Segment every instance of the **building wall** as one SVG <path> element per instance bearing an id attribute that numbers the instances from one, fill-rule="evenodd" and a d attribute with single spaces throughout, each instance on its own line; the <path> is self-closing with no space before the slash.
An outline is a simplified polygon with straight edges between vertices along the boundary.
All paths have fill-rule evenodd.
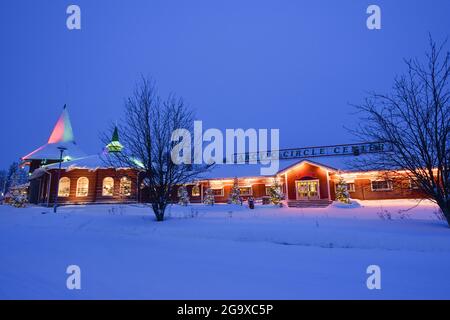
<path id="1" fill-rule="evenodd" d="M 139 188 L 138 175 L 137 171 L 132 169 L 99 169 L 95 170 L 75 169 L 67 172 L 63 169 L 60 176 L 70 178 L 70 197 L 59 197 L 59 203 L 64 204 L 101 203 L 120 203 L 137 201 L 142 202 L 149 202 L 148 190 Z M 302 180 L 319 179 L 320 199 L 328 199 L 329 193 L 332 200 L 335 200 L 335 186 L 338 179 L 338 175 L 331 172 L 329 182 L 329 191 L 327 180 L 327 169 L 308 163 L 304 163 L 287 171 L 287 185 L 285 185 L 284 174 L 279 176 L 279 180 L 282 185 L 288 200 L 296 200 L 296 180 Z M 399 179 L 393 180 L 393 190 L 381 191 L 374 191 L 371 187 L 371 178 L 364 174 L 354 173 L 350 182 L 355 183 L 355 191 L 349 193 L 353 199 L 370 200 L 393 199 L 423 198 L 424 194 L 420 190 L 412 189 L 408 179 Z M 53 204 L 55 200 L 57 191 L 57 176 L 58 170 L 51 170 L 51 183 L 49 188 L 50 174 L 45 174 L 35 180 L 30 181 L 30 199 L 33 199 L 33 203 L 46 203 Z M 251 186 L 252 190 L 251 196 L 257 199 L 266 196 L 266 186 L 273 184 L 273 178 L 256 177 L 238 179 L 239 186 L 244 187 Z M 223 195 L 214 197 L 217 203 L 226 203 L 232 190 L 233 180 L 214 179 L 199 182 L 200 192 L 204 194 L 208 187 L 224 189 Z M 89 188 L 87 197 L 76 197 L 77 181 L 81 176 L 89 179 Z M 120 195 L 120 179 L 123 175 L 131 179 L 131 196 L 125 197 Z M 103 181 L 105 177 L 112 177 L 114 181 L 114 193 L 112 197 L 102 195 L 103 187 Z M 194 184 L 188 184 L 187 189 L 191 203 L 200 203 L 204 197 L 191 195 Z M 171 198 L 174 203 L 178 203 L 178 186 L 172 192 Z M 243 200 L 247 199 L 248 195 L 242 195 Z M 50 189 L 50 200 L 47 195 Z"/>
<path id="2" fill-rule="evenodd" d="M 208 181 L 203 181 L 199 183 L 200 190 L 204 195 L 207 189 L 210 187 L 214 189 L 223 189 L 223 195 L 219 195 L 215 196 L 215 203 L 226 203 L 228 200 L 232 190 L 234 182 L 233 179 L 226 180 L 218 179 L 216 180 L 212 179 Z M 242 195 L 241 196 L 245 202 L 249 196 L 251 196 L 254 198 L 261 198 L 266 195 L 266 189 L 265 191 L 266 184 L 269 185 L 272 183 L 272 178 L 266 178 L 264 177 L 260 178 L 245 179 L 247 178 L 238 179 L 238 185 L 241 187 L 251 187 L 252 192 L 251 195 Z M 201 196 L 196 197 L 192 196 L 192 189 L 195 185 L 188 185 L 187 188 L 189 194 L 190 202 L 195 203 L 200 203 L 202 198 Z M 179 188 L 176 188 L 172 196 L 172 202 L 178 202 L 177 189 Z"/>
<path id="3" fill-rule="evenodd" d="M 397 179 L 392 181 L 393 186 L 392 190 L 386 190 L 380 191 L 372 190 L 371 179 L 366 177 L 360 177 L 351 181 L 355 184 L 355 192 L 349 192 L 351 198 L 355 199 L 364 200 L 377 200 L 400 199 L 417 199 L 424 198 L 423 192 L 417 189 L 411 189 L 409 179 Z M 330 188 L 331 198 L 335 201 L 336 191 L 336 185 L 338 181 L 338 177 L 332 176 L 330 183 Z"/>
<path id="4" fill-rule="evenodd" d="M 313 180 L 318 179 L 319 181 L 320 199 L 328 199 L 327 171 L 321 167 L 317 166 L 307 163 L 302 163 L 302 164 L 292 168 L 292 169 L 287 171 L 287 192 L 288 200 L 296 200 L 296 180 Z"/>
<path id="5" fill-rule="evenodd" d="M 112 169 L 100 169 L 93 171 L 85 169 L 75 169 L 68 171 L 62 170 L 61 173 L 60 178 L 67 177 L 70 179 L 70 192 L 68 197 L 58 197 L 58 203 L 66 204 L 101 203 L 113 203 L 137 201 L 137 174 L 135 170 L 129 169 L 122 169 L 118 170 Z M 88 191 L 88 195 L 84 197 L 80 197 L 76 195 L 77 186 L 77 182 L 80 177 L 85 177 L 89 179 Z M 57 194 L 58 170 L 51 170 L 50 203 L 54 203 Z M 103 179 L 106 177 L 112 177 L 114 180 L 114 189 L 113 196 L 102 196 L 103 186 Z M 131 196 L 124 196 L 120 195 L 120 179 L 125 176 L 131 179 Z M 48 188 L 47 181 L 43 187 Z"/>
<path id="6" fill-rule="evenodd" d="M 46 161 L 40 160 L 33 160 L 29 161 L 29 172 L 32 173 L 37 169 L 41 167 L 45 164 L 46 165 L 57 163 L 59 163 L 59 160 L 44 160 Z"/>

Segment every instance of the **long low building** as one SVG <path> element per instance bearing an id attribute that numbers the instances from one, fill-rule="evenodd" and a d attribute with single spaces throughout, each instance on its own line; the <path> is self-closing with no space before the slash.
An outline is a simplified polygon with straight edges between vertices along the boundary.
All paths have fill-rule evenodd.
<path id="1" fill-rule="evenodd" d="M 262 198 L 269 195 L 268 189 L 277 181 L 281 187 L 286 199 L 291 206 L 314 206 L 327 205 L 335 199 L 335 191 L 338 180 L 342 177 L 345 181 L 351 198 L 365 200 L 416 198 L 422 198 L 422 194 L 408 178 L 399 175 L 383 179 L 379 172 L 342 171 L 330 166 L 310 160 L 280 162 L 283 168 L 275 175 L 271 176 L 251 175 L 245 171 L 258 171 L 258 165 L 219 165 L 212 169 L 206 176 L 186 185 L 191 202 L 198 203 L 203 202 L 206 189 L 211 188 L 217 203 L 227 203 L 233 186 L 237 181 L 240 191 L 240 195 L 245 199 L 250 196 L 257 199 Z M 148 202 L 148 195 L 144 181 L 140 180 L 139 170 L 132 168 L 118 168 L 108 167 L 102 159 L 101 155 L 95 155 L 61 163 L 61 172 L 57 163 L 40 167 L 30 176 L 30 202 L 38 204 L 53 204 L 58 194 L 58 202 L 66 204 L 107 203 Z M 172 195 L 173 201 L 177 201 L 179 188 L 175 188 Z M 222 172 L 229 172 L 223 176 Z"/>
<path id="2" fill-rule="evenodd" d="M 351 198 L 365 200 L 417 198 L 423 197 L 422 192 L 401 171 L 391 175 L 389 171 L 381 172 L 354 170 L 351 156 L 325 157 L 318 161 L 312 159 L 280 160 L 280 169 L 276 174 L 269 176 L 260 175 L 260 164 L 229 164 L 217 165 L 196 180 L 185 185 L 192 203 L 199 203 L 204 200 L 206 189 L 212 189 L 216 203 L 226 203 L 229 199 L 233 185 L 238 184 L 241 196 L 244 200 L 250 196 L 256 199 L 268 196 L 268 190 L 275 182 L 281 186 L 285 199 L 290 206 L 326 206 L 335 199 L 337 182 L 343 178 Z M 75 142 L 67 109 L 64 109 L 47 143 L 21 159 L 30 166 L 30 176 L 29 199 L 31 203 L 47 205 L 52 205 L 58 198 L 58 203 L 65 204 L 113 203 L 148 202 L 148 191 L 139 169 L 131 168 L 112 167 L 104 158 L 104 154 L 85 156 Z M 121 147 L 117 135 L 110 144 L 114 147 Z M 174 202 L 178 200 L 178 186 L 173 191 L 172 198 Z"/>

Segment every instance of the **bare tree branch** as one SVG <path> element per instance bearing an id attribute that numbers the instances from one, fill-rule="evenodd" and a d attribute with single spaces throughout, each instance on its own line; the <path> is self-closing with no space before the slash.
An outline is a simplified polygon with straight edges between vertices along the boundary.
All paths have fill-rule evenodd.
<path id="1" fill-rule="evenodd" d="M 122 152 L 110 153 L 107 161 L 117 166 L 124 166 L 134 168 L 140 171 L 140 181 L 139 185 L 143 184 L 148 191 L 150 202 L 157 220 L 163 221 L 165 210 L 171 199 L 171 195 L 176 187 L 194 181 L 197 176 L 211 167 L 206 165 L 176 164 L 171 160 L 171 152 L 175 142 L 171 141 L 173 131 L 182 128 L 192 132 L 193 128 L 194 114 L 186 105 L 183 99 L 172 94 L 164 100 L 159 96 L 154 82 L 148 78 L 142 77 L 131 96 L 126 99 L 124 117 L 121 123 L 117 126 L 121 136 L 121 142 L 124 146 Z M 101 140 L 108 141 L 109 137 L 106 133 Z"/>
<path id="2" fill-rule="evenodd" d="M 366 140 L 383 141 L 393 146 L 393 152 L 374 155 L 358 164 L 361 169 L 372 170 L 393 170 L 395 176 L 397 171 L 414 180 L 423 191 L 427 198 L 435 202 L 440 207 L 450 225 L 450 90 L 449 86 L 450 64 L 450 53 L 445 48 L 447 41 L 438 46 L 430 36 L 430 48 L 426 55 L 426 64 L 417 59 L 404 60 L 407 67 L 407 73 L 395 79 L 392 92 L 388 94 L 371 93 L 363 104 L 355 106 L 361 117 L 361 122 L 352 132 L 359 138 Z"/>

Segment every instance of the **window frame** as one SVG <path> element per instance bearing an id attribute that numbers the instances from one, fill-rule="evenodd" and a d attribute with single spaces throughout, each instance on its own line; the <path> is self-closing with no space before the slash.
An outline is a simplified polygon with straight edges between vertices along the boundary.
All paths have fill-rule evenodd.
<path id="1" fill-rule="evenodd" d="M 105 197 L 113 197 L 114 195 L 114 188 L 115 182 L 113 177 L 108 176 L 108 177 L 103 178 L 102 183 L 102 196 Z M 111 179 L 112 181 L 112 193 L 110 194 L 105 194 L 105 180 L 108 180 L 106 179 Z"/>
<path id="2" fill-rule="evenodd" d="M 58 185 L 58 189 L 57 191 L 58 197 L 66 198 L 70 196 L 70 191 L 71 181 L 69 177 L 61 177 L 59 180 Z M 61 190 L 62 180 L 67 180 L 68 182 L 68 192 L 63 194 L 62 195 Z"/>
<path id="3" fill-rule="evenodd" d="M 347 188 L 347 192 L 352 193 L 356 192 L 356 187 L 355 182 L 345 182 Z M 337 192 L 337 188 L 338 182 L 335 182 L 334 185 L 335 194 Z M 349 185 L 353 185 L 353 188 L 349 188 Z"/>
<path id="4" fill-rule="evenodd" d="M 224 197 L 224 187 L 220 187 L 222 188 L 209 188 L 213 191 L 214 197 Z M 216 190 L 220 190 L 222 192 L 219 194 L 214 193 L 215 189 Z"/>
<path id="5" fill-rule="evenodd" d="M 253 189 L 251 185 L 249 186 L 239 186 L 240 195 L 243 196 L 249 196 L 253 195 Z M 243 188 L 247 188 L 249 189 L 249 193 L 242 193 L 241 189 Z"/>
<path id="6" fill-rule="evenodd" d="M 421 190 L 421 188 L 418 184 L 418 183 L 417 179 L 410 178 L 409 181 L 409 189 L 412 190 Z"/>
<path id="7" fill-rule="evenodd" d="M 371 180 L 371 191 L 375 192 L 392 191 L 394 190 L 393 184 L 391 180 Z M 374 182 L 386 182 L 387 184 L 387 188 L 383 188 L 377 189 L 374 188 Z"/>
<path id="8" fill-rule="evenodd" d="M 345 184 L 347 184 L 347 190 L 349 193 L 353 193 L 356 192 L 356 186 L 355 182 L 350 182 Z M 350 188 L 349 186 L 351 185 L 352 187 Z"/>
<path id="9" fill-rule="evenodd" d="M 77 179 L 76 192 L 76 197 L 87 197 L 89 194 L 89 188 L 90 182 L 88 177 L 82 176 Z M 85 180 L 87 181 L 85 189 L 86 189 L 86 192 L 84 193 L 80 193 L 80 182 L 81 180 Z"/>
<path id="10" fill-rule="evenodd" d="M 191 196 L 194 197 L 200 197 L 201 195 L 200 185 L 194 185 L 191 190 Z M 198 193 L 195 193 L 194 195 L 194 190 L 198 190 Z"/>
<path id="11" fill-rule="evenodd" d="M 120 196 L 124 197 L 128 197 L 132 196 L 132 179 L 127 176 L 122 176 L 119 181 L 119 192 Z M 123 191 L 124 189 L 123 185 L 123 181 L 127 181 L 127 185 L 129 182 L 129 194 L 125 194 Z"/>

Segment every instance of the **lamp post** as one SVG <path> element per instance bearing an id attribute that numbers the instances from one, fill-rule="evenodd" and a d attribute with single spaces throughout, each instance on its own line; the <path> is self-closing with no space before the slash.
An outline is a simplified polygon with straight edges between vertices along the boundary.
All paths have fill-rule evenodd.
<path id="1" fill-rule="evenodd" d="M 56 187 L 56 196 L 54 204 L 54 213 L 56 213 L 57 212 L 59 191 L 59 186 L 61 171 L 62 164 L 63 158 L 63 154 L 66 149 L 67 151 L 67 148 L 61 146 L 57 148 L 60 152 L 59 167 L 57 180 Z"/>

